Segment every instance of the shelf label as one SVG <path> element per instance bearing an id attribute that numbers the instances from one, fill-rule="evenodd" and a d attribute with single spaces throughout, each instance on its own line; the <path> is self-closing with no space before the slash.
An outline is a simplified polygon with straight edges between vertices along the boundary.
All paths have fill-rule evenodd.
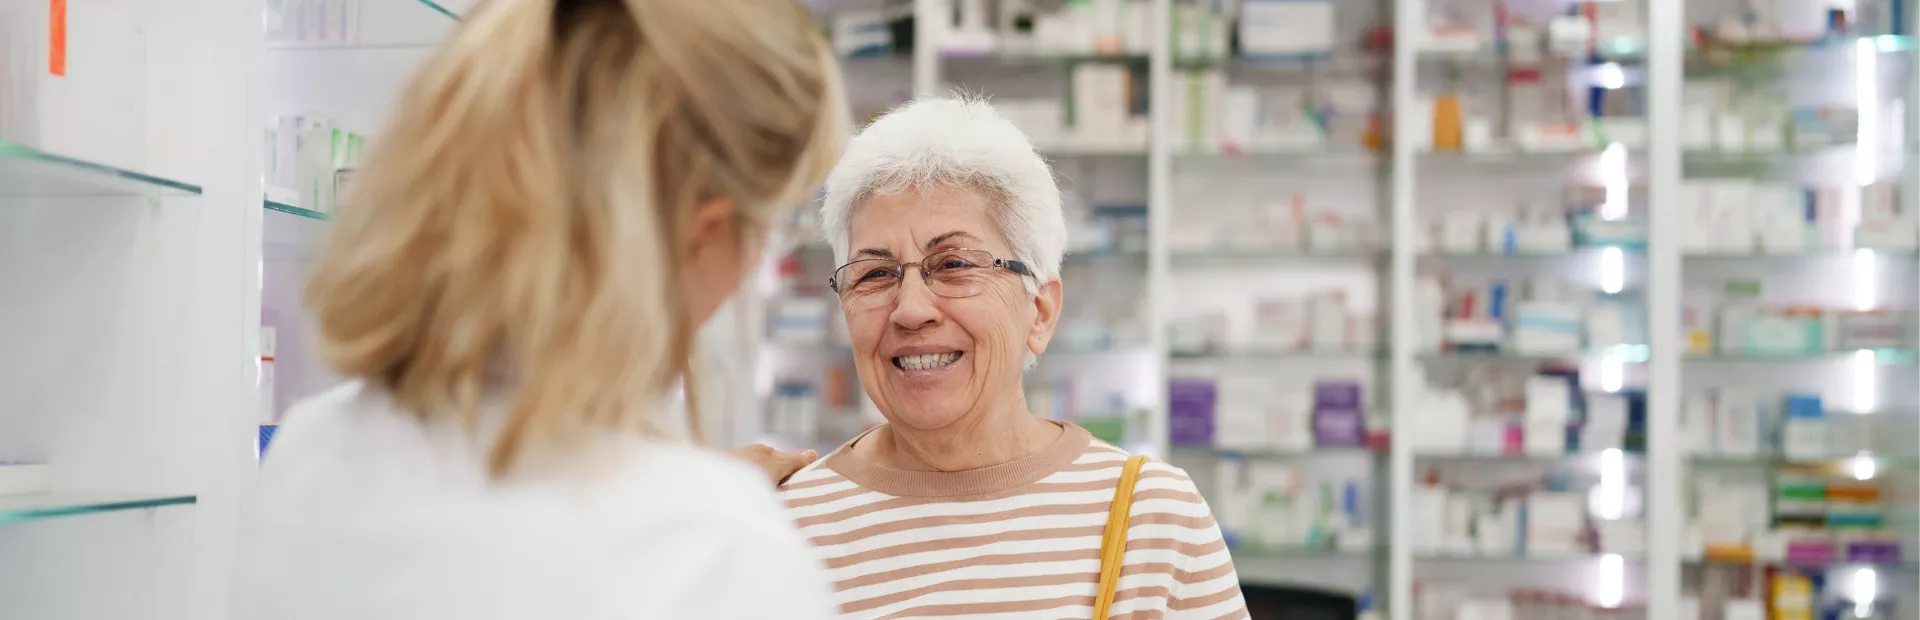
<path id="1" fill-rule="evenodd" d="M 50 33 L 49 38 L 49 71 L 52 76 L 65 77 L 67 72 L 67 0 L 49 0 Z"/>

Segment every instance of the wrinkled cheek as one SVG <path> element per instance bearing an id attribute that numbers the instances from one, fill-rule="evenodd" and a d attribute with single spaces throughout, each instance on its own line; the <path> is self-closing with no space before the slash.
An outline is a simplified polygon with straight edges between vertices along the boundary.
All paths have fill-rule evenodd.
<path id="1" fill-rule="evenodd" d="M 1021 320 L 1024 315 L 1019 304 L 1028 302 L 1029 298 L 1023 289 L 1017 285 L 1010 287 L 995 287 L 981 295 L 982 301 L 989 301 L 994 315 L 987 333 L 975 335 L 976 341 L 991 354 L 982 356 L 988 364 L 982 368 L 988 376 L 997 376 L 1003 370 L 1019 371 L 1026 357 L 1026 345 L 1027 327 Z"/>

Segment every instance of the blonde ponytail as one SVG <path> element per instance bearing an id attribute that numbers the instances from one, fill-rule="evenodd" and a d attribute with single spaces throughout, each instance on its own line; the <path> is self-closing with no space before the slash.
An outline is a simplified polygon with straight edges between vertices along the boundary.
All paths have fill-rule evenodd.
<path id="1" fill-rule="evenodd" d="M 322 248 L 306 295 L 319 327 L 321 353 L 338 372 L 388 387 L 402 406 L 424 418 L 451 417 L 474 423 L 482 397 L 504 389 L 512 405 L 489 458 L 493 474 L 507 473 L 528 451 L 564 449 L 593 430 L 661 436 L 660 404 L 683 377 L 697 327 L 678 302 L 681 231 L 696 203 L 718 198 L 730 200 L 742 219 L 759 223 L 800 200 L 831 166 L 849 129 L 835 63 L 806 10 L 789 0 L 493 0 L 480 6 L 413 79 Z"/>

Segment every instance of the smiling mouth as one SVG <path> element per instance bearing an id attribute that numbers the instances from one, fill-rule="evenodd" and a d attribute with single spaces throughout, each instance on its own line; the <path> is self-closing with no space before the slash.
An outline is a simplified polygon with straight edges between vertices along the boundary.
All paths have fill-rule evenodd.
<path id="1" fill-rule="evenodd" d="M 902 370 L 910 371 L 917 370 L 928 370 L 935 369 L 949 365 L 960 359 L 965 353 L 960 351 L 955 351 L 939 354 L 931 354 L 896 357 L 892 358 L 893 365 Z"/>

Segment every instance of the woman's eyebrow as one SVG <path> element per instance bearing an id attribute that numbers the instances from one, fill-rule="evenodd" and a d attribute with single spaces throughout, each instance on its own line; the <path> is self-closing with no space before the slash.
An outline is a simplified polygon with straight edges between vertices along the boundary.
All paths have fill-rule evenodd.
<path id="1" fill-rule="evenodd" d="M 924 246 L 925 250 L 930 251 L 951 240 L 962 238 L 978 242 L 979 239 L 964 231 L 954 230 L 936 236 L 927 242 Z"/>
<path id="2" fill-rule="evenodd" d="M 864 248 L 853 253 L 857 256 L 890 259 L 894 259 L 894 255 L 890 250 L 883 248 Z"/>

